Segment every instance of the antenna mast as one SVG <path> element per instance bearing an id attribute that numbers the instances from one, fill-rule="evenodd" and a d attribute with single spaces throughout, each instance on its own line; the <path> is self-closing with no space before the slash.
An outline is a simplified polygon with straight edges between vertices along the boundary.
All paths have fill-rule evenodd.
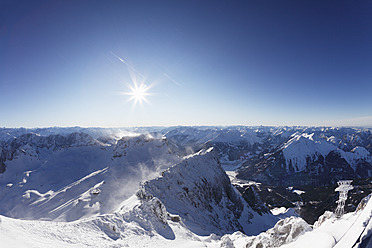
<path id="1" fill-rule="evenodd" d="M 336 183 L 338 183 L 338 187 L 335 190 L 336 192 L 340 192 L 338 201 L 335 202 L 339 204 L 338 205 L 335 211 L 335 213 L 337 217 L 341 217 L 344 213 L 344 210 L 345 202 L 347 199 L 347 195 L 349 190 L 353 189 L 353 188 L 352 184 L 351 186 L 352 180 L 341 180 Z"/>

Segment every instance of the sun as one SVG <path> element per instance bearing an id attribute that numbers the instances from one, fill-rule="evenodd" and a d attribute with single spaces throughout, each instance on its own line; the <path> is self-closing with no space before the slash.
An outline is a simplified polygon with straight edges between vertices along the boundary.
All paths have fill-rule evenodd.
<path id="1" fill-rule="evenodd" d="M 120 92 L 120 94 L 128 95 L 130 96 L 128 100 L 129 101 L 133 101 L 133 108 L 136 107 L 137 103 L 139 103 L 142 107 L 144 102 L 149 103 L 146 96 L 153 95 L 148 91 L 157 84 L 157 81 L 153 82 L 150 84 L 145 84 L 147 78 L 143 75 L 132 66 L 128 63 L 118 56 L 111 52 L 113 56 L 115 56 L 120 61 L 125 64 L 129 71 L 131 79 L 131 83 L 128 83 L 127 87 L 131 90 L 128 92 Z"/>
<path id="2" fill-rule="evenodd" d="M 126 95 L 130 97 L 126 100 L 128 101 L 132 101 L 133 103 L 133 107 L 134 109 L 138 103 L 141 107 L 145 103 L 149 104 L 148 97 L 148 96 L 152 95 L 149 91 L 155 84 L 156 83 L 147 84 L 145 83 L 146 81 L 145 77 L 134 74 L 136 73 L 131 73 L 131 83 L 128 83 L 127 86 L 129 90 L 128 92 L 124 92 L 125 96 Z"/>
<path id="3" fill-rule="evenodd" d="M 151 88 L 150 87 L 143 83 L 139 84 L 135 83 L 133 85 L 129 86 L 129 87 L 131 91 L 127 93 L 126 94 L 130 96 L 129 101 L 134 101 L 134 105 L 135 107 L 138 102 L 141 106 L 144 102 L 148 103 L 147 96 L 149 96 L 151 94 L 147 91 Z"/>

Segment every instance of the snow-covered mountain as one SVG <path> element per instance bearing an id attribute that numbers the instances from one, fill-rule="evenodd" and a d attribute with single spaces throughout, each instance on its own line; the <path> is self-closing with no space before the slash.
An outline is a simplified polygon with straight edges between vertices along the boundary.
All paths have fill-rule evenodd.
<path id="1" fill-rule="evenodd" d="M 2 145 L 1 160 L 4 170 L 0 177 L 0 214 L 17 218 L 59 220 L 68 221 L 99 214 L 111 212 L 117 208 L 121 202 L 133 194 L 138 188 L 141 181 L 149 179 L 157 175 L 163 170 L 180 161 L 181 158 L 173 154 L 170 147 L 165 139 L 144 135 L 128 137 L 124 137 L 115 143 L 104 143 L 84 133 L 72 133 L 65 136 L 60 134 L 44 136 L 37 134 L 24 134 L 16 138 L 10 139 Z"/>
<path id="2" fill-rule="evenodd" d="M 371 175 L 372 129 L 351 128 L 313 127 L 225 127 L 217 128 L 205 127 L 201 130 L 206 134 L 214 133 L 216 135 L 206 143 L 202 136 L 198 139 L 198 127 L 179 127 L 171 133 L 175 135 L 186 130 L 190 134 L 204 147 L 214 147 L 215 154 L 219 159 L 223 167 L 234 178 L 234 183 L 251 207 L 258 211 L 267 211 L 260 205 L 255 207 L 256 202 L 263 202 L 272 208 L 285 206 L 287 208 L 301 205 L 301 209 L 296 211 L 311 224 L 326 210 L 332 211 L 336 206 L 336 198 L 332 189 L 339 179 L 353 179 L 357 186 L 346 206 L 348 211 L 354 211 L 360 199 L 372 192 L 369 188 L 369 179 Z M 307 193 L 302 197 L 287 189 L 297 185 Z M 245 133 L 253 134 L 255 138 L 242 142 Z M 233 139 L 227 138 L 229 133 L 241 133 Z M 182 147 L 182 142 L 176 143 Z"/>
<path id="3" fill-rule="evenodd" d="M 125 244 L 129 244 L 136 247 L 150 244 L 160 247 L 183 244 L 187 246 L 218 246 L 222 241 L 219 235 L 240 231 L 250 235 L 259 233 L 273 226 L 278 219 L 269 213 L 260 215 L 252 210 L 237 191 L 232 186 L 228 177 L 210 149 L 190 156 L 179 163 L 167 169 L 159 176 L 142 184 L 136 194 L 121 203 L 121 207 L 113 213 L 98 216 L 67 223 L 31 221 L 19 221 L 1 216 L 0 231 L 0 236 L 5 244 L 24 246 L 48 247 L 52 242 L 55 247 L 85 246 L 102 247 L 119 247 Z M 98 185 L 94 187 L 97 191 L 90 191 L 91 194 L 103 194 Z M 11 239 L 22 230 L 23 234 L 22 238 L 18 240 Z M 142 139 L 135 139 L 134 144 L 144 145 L 146 141 Z"/>
<path id="4" fill-rule="evenodd" d="M 351 178 L 364 178 L 372 176 L 372 133 L 370 129 L 313 127 L 248 127 L 236 126 L 234 127 L 179 127 L 169 130 L 165 135 L 169 141 L 173 143 L 186 153 L 192 151 L 213 147 L 217 156 L 226 170 L 235 170 L 241 167 L 238 175 L 239 179 L 251 180 L 273 185 L 291 186 L 296 185 L 320 185 L 333 184 L 340 179 Z"/>
<path id="5" fill-rule="evenodd" d="M 336 199 L 331 185 L 339 179 L 358 179 L 363 185 L 352 190 L 352 201 L 347 203 L 347 210 L 352 211 L 363 196 L 370 193 L 372 134 L 370 129 L 293 127 L 237 127 L 182 127 L 120 128 L 114 129 L 86 128 L 0 129 L 0 216 L 0 239 L 14 246 L 49 247 L 54 244 L 58 247 L 118 247 L 128 245 L 132 247 L 153 245 L 158 246 L 228 247 L 252 245 L 288 229 L 288 233 L 277 236 L 283 241 L 266 241 L 270 244 L 283 244 L 296 240 L 302 232 L 309 231 L 309 227 L 299 218 L 283 220 L 265 234 L 251 237 L 245 235 L 256 235 L 273 226 L 278 219 L 269 212 L 274 207 L 290 207 L 301 206 L 300 215 L 309 216 L 309 212 L 317 204 L 316 212 L 308 218 L 314 220 L 326 210 L 333 210 L 319 204 L 319 191 L 329 208 Z M 22 233 L 26 234 L 18 240 L 11 239 Z M 328 185 L 315 189 L 313 185 Z M 298 188 L 288 187 L 302 185 Z"/>
<path id="6" fill-rule="evenodd" d="M 266 229 L 275 223 L 275 218 L 267 213 L 260 215 L 250 208 L 248 204 L 231 184 L 228 177 L 210 149 L 208 151 L 193 155 L 187 158 L 177 165 L 164 172 L 161 177 L 146 182 L 143 186 L 143 194 L 145 198 L 149 195 L 153 195 L 160 199 L 166 206 L 169 212 L 173 214 L 179 215 L 187 227 L 194 233 L 201 235 L 207 235 L 214 233 L 219 235 L 233 232 L 238 230 L 250 234 L 256 234 Z"/>
<path id="7" fill-rule="evenodd" d="M 366 178 L 372 176 L 372 158 L 370 152 L 365 148 L 357 145 L 350 150 L 346 149 L 349 145 L 345 143 L 331 142 L 335 140 L 334 136 L 328 137 L 321 133 L 314 133 L 296 132 L 290 136 L 290 138 L 277 147 L 271 152 L 262 155 L 257 159 L 246 162 L 239 171 L 238 177 L 258 181 L 270 185 L 292 186 L 295 185 L 312 185 L 316 186 L 333 184 L 342 179 Z"/>
<path id="8" fill-rule="evenodd" d="M 161 128 L 103 129 L 95 128 L 89 129 L 77 128 L 11 129 L 0 129 L 0 172 L 1 196 L 0 213 L 19 218 L 72 220 L 91 215 L 110 212 L 117 205 L 110 202 L 118 197 L 105 198 L 106 193 L 102 194 L 96 192 L 106 191 L 111 196 L 129 197 L 138 187 L 139 182 L 150 178 L 160 171 L 180 161 L 184 155 L 212 147 L 215 155 L 225 169 L 232 170 L 241 167 L 237 176 L 241 179 L 254 181 L 272 185 L 290 186 L 297 185 L 322 185 L 335 183 L 338 179 L 371 177 L 371 153 L 372 135 L 369 129 L 288 127 L 239 127 L 185 127 Z M 70 209 L 81 209 L 75 212 Z"/>

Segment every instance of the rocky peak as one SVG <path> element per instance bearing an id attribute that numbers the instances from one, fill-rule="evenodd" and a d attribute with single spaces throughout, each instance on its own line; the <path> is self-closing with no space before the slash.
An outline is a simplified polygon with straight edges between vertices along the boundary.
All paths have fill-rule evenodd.
<path id="1" fill-rule="evenodd" d="M 195 233 L 203 235 L 208 235 L 212 233 L 220 234 L 239 230 L 244 232 L 248 230 L 248 226 L 255 214 L 247 205 L 241 196 L 232 186 L 228 177 L 217 160 L 214 156 L 211 148 L 206 151 L 202 151 L 197 154 L 190 156 L 178 164 L 163 172 L 161 177 L 148 181 L 142 185 L 142 189 L 148 195 L 155 196 L 161 200 L 171 214 L 179 215 L 187 227 Z"/>

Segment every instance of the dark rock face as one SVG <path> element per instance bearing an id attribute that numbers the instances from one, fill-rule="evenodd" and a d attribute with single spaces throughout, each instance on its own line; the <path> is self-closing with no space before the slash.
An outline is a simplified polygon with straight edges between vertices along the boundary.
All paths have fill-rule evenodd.
<path id="1" fill-rule="evenodd" d="M 342 141 L 346 143 L 347 149 L 351 150 L 352 149 L 356 146 L 360 146 L 363 147 L 372 154 L 372 134 L 371 130 L 362 130 L 353 133 L 349 135 L 345 135 L 342 137 Z"/>
<path id="2" fill-rule="evenodd" d="M 5 162 L 6 160 L 6 153 L 0 146 L 0 174 L 5 172 L 6 168 Z"/>
<path id="3" fill-rule="evenodd" d="M 225 142 L 208 142 L 205 147 L 212 147 L 214 148 L 214 152 L 219 156 L 227 156 L 228 160 L 231 161 L 235 161 L 247 155 L 245 154 L 255 154 L 261 152 L 263 149 L 263 145 L 257 143 L 251 144 L 247 142 L 241 141 L 234 144 Z"/>
<path id="4" fill-rule="evenodd" d="M 4 161 L 0 160 L 0 174 L 5 172 L 6 168 Z"/>
<path id="5" fill-rule="evenodd" d="M 358 177 L 361 178 L 365 178 L 367 176 L 371 176 L 372 166 L 372 165 L 364 160 L 359 160 L 357 163 L 355 172 Z"/>
<path id="6" fill-rule="evenodd" d="M 269 213 L 269 208 L 265 205 L 261 199 L 260 195 L 257 193 L 259 190 L 257 186 L 253 184 L 247 187 L 242 187 L 238 185 L 234 185 L 239 191 L 244 199 L 254 211 L 261 215 L 267 213 Z"/>
<path id="7" fill-rule="evenodd" d="M 239 173 L 237 177 L 243 179 L 247 180 L 251 180 L 264 183 L 270 185 L 282 185 L 288 179 L 285 175 L 287 174 L 285 163 L 285 160 L 281 152 L 276 152 L 278 153 L 273 154 L 266 158 L 256 163 L 252 163 L 248 162 L 243 164 L 242 168 L 238 171 Z"/>

